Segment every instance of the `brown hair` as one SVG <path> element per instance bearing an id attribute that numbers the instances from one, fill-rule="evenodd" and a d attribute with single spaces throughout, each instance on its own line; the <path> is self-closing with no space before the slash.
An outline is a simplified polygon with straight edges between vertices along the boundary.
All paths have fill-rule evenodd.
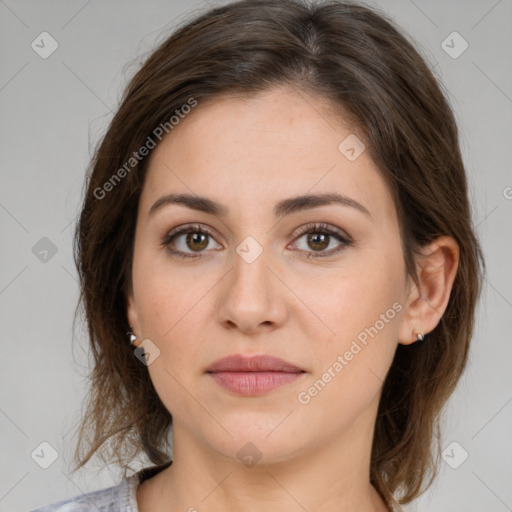
<path id="1" fill-rule="evenodd" d="M 123 467 L 141 453 L 158 466 L 170 460 L 167 437 L 173 419 L 158 397 L 145 366 L 135 357 L 127 339 L 126 293 L 131 286 L 131 269 L 137 208 L 149 157 L 126 164 L 152 138 L 160 125 L 170 132 L 170 117 L 195 101 L 200 105 L 223 94 L 249 96 L 278 85 L 289 85 L 327 102 L 359 128 L 367 148 L 392 192 L 397 209 L 407 273 L 419 284 L 413 258 L 418 249 L 442 235 L 452 236 L 460 246 L 459 266 L 445 314 L 424 341 L 398 348 L 383 387 L 373 440 L 370 479 L 387 504 L 408 503 L 429 488 L 438 470 L 439 448 L 433 449 L 432 442 L 440 439 L 440 413 L 465 368 L 485 263 L 472 223 L 465 171 L 459 146 L 457 125 L 448 102 L 437 81 L 420 54 L 385 15 L 360 4 L 333 1 L 311 4 L 297 0 L 243 0 L 209 10 L 184 24 L 154 50 L 128 84 L 119 107 L 91 161 L 83 207 L 75 235 L 75 259 L 82 289 L 78 305 L 83 303 L 94 362 L 86 411 L 81 425 L 75 459 L 80 469 L 96 451 L 107 464 L 114 459 Z"/>

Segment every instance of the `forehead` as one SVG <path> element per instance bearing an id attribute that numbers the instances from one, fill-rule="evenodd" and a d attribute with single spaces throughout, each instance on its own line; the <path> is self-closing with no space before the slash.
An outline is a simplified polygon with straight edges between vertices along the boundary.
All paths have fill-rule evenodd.
<path id="1" fill-rule="evenodd" d="M 352 196 L 378 215 L 393 215 L 394 205 L 384 180 L 366 150 L 351 162 L 340 149 L 340 143 L 353 137 L 363 138 L 356 128 L 350 126 L 337 109 L 321 100 L 291 88 L 281 87 L 250 97 L 222 96 L 196 106 L 193 111 L 182 119 L 153 151 L 145 182 L 142 198 L 146 212 L 157 198 L 168 192 L 196 193 L 228 204 L 236 198 L 241 205 L 251 201 L 265 202 L 272 198 L 274 203 L 284 197 L 309 193 L 337 192 Z"/>

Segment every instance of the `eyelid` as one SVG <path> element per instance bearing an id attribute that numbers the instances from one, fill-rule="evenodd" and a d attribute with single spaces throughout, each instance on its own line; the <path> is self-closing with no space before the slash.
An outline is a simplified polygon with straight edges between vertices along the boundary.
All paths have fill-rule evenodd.
<path id="1" fill-rule="evenodd" d="M 305 258 L 311 260 L 320 260 L 324 258 L 335 257 L 346 248 L 354 245 L 354 241 L 351 236 L 341 229 L 323 222 L 313 222 L 300 227 L 291 245 L 295 245 L 298 240 L 308 233 L 324 233 L 336 239 L 339 243 L 339 245 L 333 249 L 326 251 L 307 251 L 299 249 L 298 252 L 300 258 Z"/>
<path id="2" fill-rule="evenodd" d="M 186 234 L 190 232 L 200 232 L 206 234 L 211 238 L 221 245 L 217 240 L 217 235 L 215 234 L 213 229 L 206 225 L 197 223 L 193 223 L 191 224 L 185 224 L 174 228 L 165 234 L 161 245 L 166 246 L 170 244 L 171 240 L 183 234 Z"/>
<path id="3" fill-rule="evenodd" d="M 339 228 L 330 225 L 324 222 L 315 222 L 306 224 L 298 228 L 298 233 L 294 236 L 298 237 L 302 236 L 302 235 L 311 231 L 325 231 L 331 234 L 335 234 L 346 240 L 347 242 L 352 241 L 352 238 L 344 231 Z"/>

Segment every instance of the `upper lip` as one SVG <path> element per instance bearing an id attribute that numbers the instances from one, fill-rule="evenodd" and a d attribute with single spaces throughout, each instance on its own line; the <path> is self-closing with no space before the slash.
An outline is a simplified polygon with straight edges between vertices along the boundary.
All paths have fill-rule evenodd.
<path id="1" fill-rule="evenodd" d="M 239 354 L 235 354 L 220 359 L 216 361 L 206 369 L 206 373 L 225 372 L 260 372 L 264 371 L 297 372 L 304 372 L 304 370 L 281 359 L 270 355 L 264 355 L 246 356 Z"/>

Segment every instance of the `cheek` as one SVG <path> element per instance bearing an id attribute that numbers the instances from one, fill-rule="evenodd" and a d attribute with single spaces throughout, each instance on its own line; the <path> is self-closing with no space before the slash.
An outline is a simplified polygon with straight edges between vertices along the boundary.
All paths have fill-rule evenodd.
<path id="1" fill-rule="evenodd" d="M 133 272 L 135 293 L 142 331 L 146 337 L 166 342 L 172 335 L 181 319 L 186 320 L 187 314 L 193 313 L 194 305 L 198 303 L 204 294 L 201 277 L 193 275 L 189 272 L 183 272 L 178 265 L 173 264 L 165 249 L 153 247 L 155 241 L 142 242 L 136 249 Z"/>
<path id="2" fill-rule="evenodd" d="M 134 282 L 139 322 L 142 335 L 153 342 L 161 353 L 148 368 L 151 377 L 159 393 L 165 390 L 165 394 L 176 396 L 178 383 L 182 383 L 191 377 L 190 373 L 200 352 L 201 340 L 201 333 L 196 321 L 202 307 L 201 300 L 205 295 L 200 278 L 184 281 L 182 274 L 177 272 L 170 264 L 153 255 L 151 260 L 145 261 L 142 256 L 134 265 Z"/>
<path id="3" fill-rule="evenodd" d="M 203 341 L 204 331 L 198 324 L 197 319 L 201 314 L 203 291 L 188 287 L 183 289 L 184 283 L 176 285 L 176 279 L 161 274 L 155 267 L 148 273 L 139 296 L 139 316 L 144 337 L 153 341 L 160 351 L 159 355 L 148 367 L 150 378 L 160 399 L 171 414 L 183 415 L 195 405 L 191 395 L 185 391 L 195 389 L 198 372 L 202 369 L 198 367 L 204 345 Z"/>
<path id="4" fill-rule="evenodd" d="M 311 400 L 322 406 L 317 409 L 321 415 L 323 408 L 337 408 L 342 416 L 346 413 L 350 416 L 365 408 L 375 398 L 390 367 L 397 345 L 398 329 L 403 307 L 401 303 L 403 283 L 401 260 L 399 256 L 393 259 L 380 256 L 375 253 L 372 258 L 360 258 L 357 263 L 357 268 L 352 267 L 337 282 L 336 286 L 331 288 L 323 310 L 325 323 L 335 332 L 315 348 L 316 359 L 315 374 L 310 382 L 315 388 L 310 391 L 318 394 Z"/>
<path id="5" fill-rule="evenodd" d="M 379 339 L 393 337 L 397 332 L 399 311 L 404 307 L 400 303 L 403 299 L 403 275 L 400 257 L 393 259 L 375 254 L 371 257 L 361 256 L 355 265 L 346 269 L 346 273 L 331 287 L 325 301 L 326 324 L 331 325 L 339 344 L 358 337 L 364 341 L 364 333 L 366 328 L 375 326 L 379 332 Z"/>
<path id="6" fill-rule="evenodd" d="M 380 292 L 369 286 L 367 290 L 372 293 L 366 298 L 359 294 L 356 301 L 348 295 L 338 291 L 336 299 L 340 305 L 337 317 L 330 320 L 336 334 L 315 348 L 315 372 L 300 390 L 302 394 L 296 398 L 303 405 L 309 417 L 314 416 L 319 425 L 333 434 L 340 428 L 347 428 L 378 399 L 387 373 L 391 365 L 397 345 L 398 321 L 401 308 L 399 302 L 393 300 L 389 291 Z M 365 284 L 364 280 L 353 286 L 360 290 Z"/>

